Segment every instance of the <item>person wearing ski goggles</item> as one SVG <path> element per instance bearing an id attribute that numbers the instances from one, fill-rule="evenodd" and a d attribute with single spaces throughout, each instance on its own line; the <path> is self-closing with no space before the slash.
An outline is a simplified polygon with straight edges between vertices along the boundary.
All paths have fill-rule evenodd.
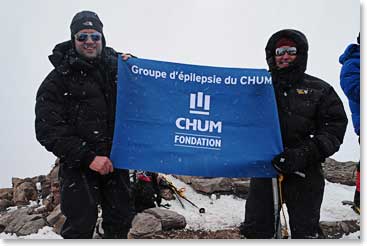
<path id="1" fill-rule="evenodd" d="M 281 46 L 275 49 L 275 61 L 278 68 L 278 69 L 282 69 L 290 66 L 291 63 L 296 59 L 297 53 L 297 48 L 295 47 L 294 46 L 293 42 L 286 41 L 282 41 L 284 42 L 284 44 L 280 43 Z"/>
<path id="2" fill-rule="evenodd" d="M 324 238 L 323 233 L 319 225 L 320 215 L 320 209 L 323 198 L 325 182 L 322 170 L 322 162 L 328 157 L 338 151 L 343 141 L 348 120 L 342 102 L 332 86 L 318 78 L 305 73 L 307 65 L 308 51 L 308 42 L 306 36 L 298 30 L 285 29 L 272 34 L 265 48 L 267 61 L 271 75 L 277 106 L 277 110 L 282 138 L 283 150 L 272 158 L 271 163 L 279 175 L 278 181 L 280 203 L 284 203 L 287 207 L 291 237 L 299 239 Z M 279 215 L 279 211 L 274 212 L 273 184 L 271 178 L 251 178 L 250 188 L 245 211 L 245 220 L 240 229 L 242 235 L 247 238 L 279 238 L 278 230 L 280 225 L 279 216 L 274 219 L 274 213 Z"/>

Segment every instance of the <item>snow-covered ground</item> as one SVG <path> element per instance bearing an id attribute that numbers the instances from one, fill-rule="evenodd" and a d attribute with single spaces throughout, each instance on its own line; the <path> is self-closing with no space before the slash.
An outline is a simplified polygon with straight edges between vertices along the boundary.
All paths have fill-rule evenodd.
<path id="1" fill-rule="evenodd" d="M 9 234 L 1 233 L 0 236 L 1 239 L 62 239 L 62 237 L 51 230 L 54 228 L 47 226 L 38 231 L 38 233 L 32 234 L 25 236 L 19 236 L 19 237 L 13 234 Z"/>
<path id="2" fill-rule="evenodd" d="M 170 209 L 182 214 L 186 218 L 187 224 L 186 228 L 196 230 L 200 229 L 205 230 L 215 230 L 233 227 L 238 227 L 244 218 L 245 206 L 245 200 L 229 195 L 221 195 L 220 197 L 212 196 L 210 197 L 196 193 L 192 188 L 179 180 L 169 176 L 167 177 L 179 188 L 186 188 L 185 196 L 200 208 L 203 207 L 207 211 L 200 214 L 198 209 L 183 200 L 185 208 L 182 208 L 178 200 L 168 201 L 171 205 Z M 359 216 L 352 211 L 349 206 L 343 206 L 341 203 L 342 200 L 352 200 L 355 187 L 332 183 L 326 181 L 324 198 L 321 210 L 321 221 L 334 221 L 359 219 Z M 43 227 L 38 233 L 21 237 L 15 235 L 0 233 L 0 239 L 62 239 L 59 235 L 55 234 L 50 227 Z M 357 239 L 361 232 L 356 232 L 343 237 L 343 239 Z"/>

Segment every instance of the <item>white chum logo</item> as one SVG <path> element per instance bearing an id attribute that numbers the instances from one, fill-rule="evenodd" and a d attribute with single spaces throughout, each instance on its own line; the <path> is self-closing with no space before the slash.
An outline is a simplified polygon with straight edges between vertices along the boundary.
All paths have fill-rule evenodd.
<path id="1" fill-rule="evenodd" d="M 174 146 L 184 147 L 206 149 L 217 150 L 221 150 L 222 142 L 220 134 L 222 133 L 222 121 L 214 121 L 200 117 L 198 119 L 192 118 L 180 117 L 176 119 L 176 128 L 185 132 L 175 132 L 174 141 Z M 206 95 L 202 92 L 195 93 L 191 93 L 190 96 L 189 114 L 204 115 L 208 116 L 210 112 L 210 102 L 211 98 L 210 95 Z M 200 134 L 195 133 L 200 131 Z"/>
<path id="2" fill-rule="evenodd" d="M 190 113 L 192 114 L 209 115 L 210 105 L 210 96 L 208 95 L 204 95 L 203 92 L 199 92 L 196 94 L 190 94 Z"/>

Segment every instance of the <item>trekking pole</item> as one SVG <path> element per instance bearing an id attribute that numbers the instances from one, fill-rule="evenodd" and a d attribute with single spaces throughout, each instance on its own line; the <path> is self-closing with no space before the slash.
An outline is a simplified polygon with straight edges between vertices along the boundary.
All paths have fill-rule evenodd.
<path id="1" fill-rule="evenodd" d="M 274 224 L 275 230 L 275 238 L 288 238 L 289 236 L 287 222 L 284 211 L 283 205 L 282 184 L 284 177 L 283 175 L 280 175 L 276 178 L 272 178 L 273 188 L 274 207 L 275 225 Z M 297 171 L 293 173 L 303 178 L 306 178 L 306 174 L 301 172 Z M 280 212 L 282 212 L 282 213 L 285 223 L 284 228 L 281 223 Z M 280 206 L 279 203 L 279 198 L 280 200 Z M 279 186 L 278 184 L 279 181 Z"/>
<path id="2" fill-rule="evenodd" d="M 278 239 L 280 239 L 282 238 L 281 233 L 281 224 L 279 212 L 279 197 L 278 186 L 278 182 L 277 178 L 272 178 L 273 197 L 274 203 L 274 219 L 275 217 L 274 223 L 275 233 L 274 237 Z"/>
<path id="3" fill-rule="evenodd" d="M 199 209 L 199 213 L 205 213 L 205 208 L 200 208 L 187 198 L 181 193 L 183 192 L 179 192 L 179 194 L 181 197 L 182 198 L 186 200 L 188 202 L 195 207 Z"/>
<path id="4" fill-rule="evenodd" d="M 180 203 L 181 207 L 185 209 L 185 208 L 184 204 L 183 204 L 177 189 L 173 184 L 172 182 L 168 180 L 165 176 L 161 176 L 161 178 L 164 182 L 164 186 L 167 186 L 173 193 L 177 198 Z"/>
<path id="5" fill-rule="evenodd" d="M 278 184 L 279 193 L 280 203 L 280 207 L 283 217 L 284 221 L 284 225 L 283 226 L 280 222 L 281 230 L 281 235 L 283 239 L 287 239 L 289 236 L 288 230 L 287 221 L 284 210 L 283 203 L 282 185 L 282 184 L 284 177 L 283 175 L 279 175 L 278 180 L 279 186 Z"/>
<path id="6" fill-rule="evenodd" d="M 188 202 L 195 207 L 199 209 L 199 213 L 205 213 L 205 208 L 200 208 L 195 204 L 183 195 L 183 191 L 185 190 L 180 189 L 180 190 L 175 187 L 173 183 L 165 177 L 162 177 L 165 181 L 167 184 L 176 195 L 182 198 Z M 181 204 L 182 206 L 184 205 L 182 204 Z"/>
<path id="7" fill-rule="evenodd" d="M 176 190 L 170 187 L 170 188 L 174 193 L 176 196 L 182 207 L 183 208 L 185 209 L 185 207 L 181 199 L 179 194 L 178 194 Z"/>

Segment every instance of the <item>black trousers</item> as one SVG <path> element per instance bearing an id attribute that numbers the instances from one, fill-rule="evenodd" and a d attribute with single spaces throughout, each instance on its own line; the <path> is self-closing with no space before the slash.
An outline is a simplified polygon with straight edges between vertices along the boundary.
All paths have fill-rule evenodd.
<path id="1" fill-rule="evenodd" d="M 59 174 L 61 187 L 61 210 L 67 219 L 61 229 L 61 236 L 66 239 L 87 239 L 92 238 L 98 215 L 97 205 L 100 204 L 102 208 L 102 216 L 103 220 L 102 225 L 106 238 L 126 238 L 128 231 L 131 226 L 131 221 L 134 215 L 129 193 L 129 187 L 130 185 L 128 171 L 120 169 L 114 169 L 114 172 L 103 176 L 91 170 L 83 170 L 72 168 L 66 169 L 61 166 Z"/>
<path id="2" fill-rule="evenodd" d="M 289 217 L 289 221 L 292 238 L 322 238 L 322 233 L 319 225 L 320 213 L 320 209 L 323 198 L 325 182 L 321 167 L 314 167 L 314 169 L 306 171 L 306 179 L 293 174 L 284 176 L 282 187 L 283 202 L 286 204 Z M 270 178 L 251 178 L 249 195 L 246 203 L 245 220 L 241 228 L 241 233 L 247 238 L 259 238 L 264 239 L 273 237 L 275 232 L 274 223 L 274 207 L 272 187 L 272 182 Z"/>

